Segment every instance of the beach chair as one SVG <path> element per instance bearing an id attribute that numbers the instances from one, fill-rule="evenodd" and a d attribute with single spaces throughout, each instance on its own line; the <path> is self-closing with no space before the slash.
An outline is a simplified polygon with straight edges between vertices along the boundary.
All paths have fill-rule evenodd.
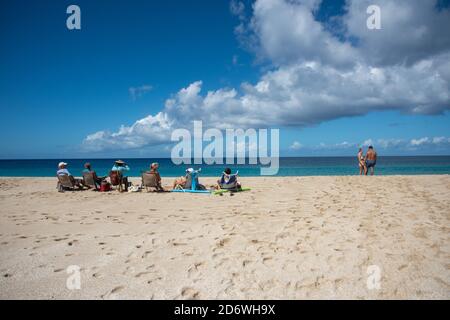
<path id="1" fill-rule="evenodd" d="M 220 180 L 219 181 L 219 185 L 220 189 L 233 191 L 237 191 L 239 187 L 237 180 L 237 173 L 235 174 L 230 175 L 230 179 L 227 181 L 225 181 L 225 174 L 223 173 Z"/>
<path id="2" fill-rule="evenodd" d="M 199 178 L 198 178 L 200 170 L 201 169 L 186 174 L 186 181 L 184 185 L 185 186 L 177 185 L 174 190 L 206 190 L 205 186 L 199 183 Z"/>
<path id="3" fill-rule="evenodd" d="M 110 171 L 109 176 L 111 184 L 111 185 L 115 187 L 121 192 L 123 191 L 123 187 L 122 174 L 119 172 L 121 171 Z"/>
<path id="4" fill-rule="evenodd" d="M 57 188 L 59 192 L 63 192 L 68 189 L 69 190 L 74 190 L 76 186 L 76 184 L 74 178 L 68 175 L 58 175 L 57 177 L 58 179 Z"/>
<path id="5" fill-rule="evenodd" d="M 186 177 L 186 181 L 183 185 L 179 184 L 176 185 L 174 189 L 175 190 L 191 190 L 192 188 L 192 176 L 191 174 L 187 174 Z"/>
<path id="6" fill-rule="evenodd" d="M 95 178 L 93 172 L 83 172 L 83 184 L 91 188 L 95 188 L 95 190 L 98 190 L 98 187 L 96 181 L 95 183 Z"/>
<path id="7" fill-rule="evenodd" d="M 150 188 L 155 188 L 158 192 L 161 188 L 157 181 L 156 175 L 153 173 L 147 172 L 143 172 L 141 176 L 142 180 L 141 185 L 141 187 L 146 189 L 147 193 L 148 192 Z"/>
<path id="8" fill-rule="evenodd" d="M 187 174 L 186 178 L 186 182 L 184 186 L 184 189 L 190 190 L 193 189 L 195 190 L 196 182 L 195 184 L 195 179 L 193 179 L 193 175 L 191 174 Z"/>

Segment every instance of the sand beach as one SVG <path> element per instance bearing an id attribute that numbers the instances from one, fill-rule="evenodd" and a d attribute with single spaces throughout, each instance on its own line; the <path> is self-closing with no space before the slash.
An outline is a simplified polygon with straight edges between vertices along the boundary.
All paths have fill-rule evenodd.
<path id="1" fill-rule="evenodd" d="M 424 176 L 259 177 L 241 178 L 243 185 L 252 187 L 252 191 L 226 195 L 135 193 L 81 191 L 57 193 L 55 178 L 0 178 L 0 299 L 323 299 L 450 299 L 450 175 Z M 68 267 L 74 265 L 80 268 L 80 289 L 71 290 L 67 288 Z M 215 180 L 211 178 L 201 178 L 202 183 L 211 184 Z M 163 185 L 171 185 L 172 178 L 163 178 Z"/>

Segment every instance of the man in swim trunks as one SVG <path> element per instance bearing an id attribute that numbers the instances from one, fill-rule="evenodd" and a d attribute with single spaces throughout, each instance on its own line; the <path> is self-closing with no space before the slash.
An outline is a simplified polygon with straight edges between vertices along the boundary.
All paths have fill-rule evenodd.
<path id="1" fill-rule="evenodd" d="M 370 167 L 371 170 L 371 175 L 374 175 L 375 167 L 377 159 L 377 154 L 373 148 L 373 146 L 369 146 L 368 150 L 365 157 L 365 161 L 366 165 L 365 173 L 367 176 Z"/>

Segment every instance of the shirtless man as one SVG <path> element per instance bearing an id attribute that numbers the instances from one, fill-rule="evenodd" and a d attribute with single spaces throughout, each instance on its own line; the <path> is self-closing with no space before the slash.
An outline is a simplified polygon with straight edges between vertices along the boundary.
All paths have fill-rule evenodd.
<path id="1" fill-rule="evenodd" d="M 362 147 L 360 148 L 357 156 L 359 165 L 360 173 L 360 175 L 362 175 L 366 173 L 366 167 L 365 160 Z"/>
<path id="2" fill-rule="evenodd" d="M 365 161 L 366 165 L 365 173 L 367 176 L 370 167 L 371 170 L 371 175 L 374 175 L 375 167 L 377 159 L 377 154 L 371 145 L 369 147 L 365 157 Z"/>

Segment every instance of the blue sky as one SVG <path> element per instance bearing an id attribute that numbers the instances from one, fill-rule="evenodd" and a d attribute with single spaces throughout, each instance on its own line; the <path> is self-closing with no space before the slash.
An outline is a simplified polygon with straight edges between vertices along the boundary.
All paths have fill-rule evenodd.
<path id="1" fill-rule="evenodd" d="M 425 51 L 420 45 L 407 43 L 394 50 L 399 56 L 379 61 L 388 48 L 375 59 L 353 40 L 357 36 L 364 40 L 366 35 L 339 30 L 340 19 L 353 8 L 347 9 L 344 2 L 310 0 L 290 9 L 299 10 L 295 18 L 307 17 L 309 9 L 315 21 L 309 22 L 324 26 L 313 40 L 331 37 L 339 50 L 346 50 L 362 61 L 362 67 L 378 67 L 386 74 L 405 74 L 405 80 L 424 72 L 424 78 L 436 71 L 443 75 L 438 84 L 423 83 L 437 89 L 436 101 L 422 95 L 408 101 L 402 93 L 416 92 L 414 84 L 406 88 L 390 85 L 387 92 L 400 93 L 396 99 L 389 99 L 376 92 L 382 102 L 351 105 L 354 100 L 364 101 L 362 97 L 349 94 L 332 96 L 333 105 L 304 94 L 318 89 L 307 87 L 310 82 L 304 71 L 305 63 L 318 63 L 313 72 L 355 70 L 345 59 L 336 61 L 325 51 L 313 51 L 321 45 L 294 47 L 301 43 L 309 43 L 301 31 L 297 38 L 283 38 L 275 33 L 276 40 L 265 30 L 278 30 L 283 36 L 292 29 L 265 15 L 266 6 L 279 11 L 281 20 L 288 4 L 274 4 L 261 0 L 256 5 L 250 1 L 120 1 L 16 1 L 2 2 L 0 13 L 0 107 L 4 116 L 1 128 L 0 158 L 54 158 L 63 157 L 168 156 L 170 143 L 143 135 L 139 137 L 142 142 L 118 148 L 110 143 L 111 133 L 120 132 L 116 139 L 127 141 L 143 132 L 142 127 L 138 132 L 132 124 L 164 111 L 174 123 L 188 123 L 198 117 L 213 128 L 216 124 L 211 120 L 216 111 L 204 115 L 206 95 L 209 91 L 224 99 L 215 106 L 224 123 L 236 121 L 246 127 L 275 127 L 281 130 L 280 154 L 293 156 L 330 154 L 339 155 L 354 154 L 357 146 L 371 144 L 380 146 L 385 154 L 450 154 L 450 122 L 447 75 L 448 67 L 443 61 L 450 50 L 447 42 L 423 53 L 408 66 L 396 62 L 411 46 L 419 52 Z M 76 3 L 81 9 L 82 30 L 67 30 L 66 25 L 66 7 Z M 291 76 L 290 72 L 302 75 L 294 87 L 277 89 L 278 74 Z M 173 99 L 176 105 L 188 106 L 192 112 L 186 117 L 180 112 L 165 110 L 168 99 Z M 184 102 L 181 97 L 182 89 L 191 90 L 201 89 L 192 101 Z M 239 112 L 240 103 L 248 100 L 255 104 L 247 110 Z M 433 66 L 422 70 L 421 61 L 433 61 Z M 298 90 L 296 97 L 275 95 Z M 331 108 L 340 112 L 317 113 L 314 109 L 329 110 Z M 96 132 L 104 132 L 101 138 L 87 139 Z M 216 92 L 234 94 L 233 98 L 224 98 Z M 126 137 L 119 131 L 122 125 L 129 129 Z M 267 82 L 270 93 L 258 91 Z M 150 130 L 161 130 L 151 120 Z M 439 26 L 432 26 L 429 32 L 438 32 Z M 324 83 L 321 93 L 331 90 Z M 189 86 L 199 80 L 201 85 Z M 428 20 L 424 19 L 420 23 L 427 25 Z M 86 141 L 93 142 L 86 149 Z M 262 111 L 255 115 L 254 108 Z M 442 11 L 448 10 L 444 2 Z M 287 51 L 292 43 L 292 52 Z"/>

